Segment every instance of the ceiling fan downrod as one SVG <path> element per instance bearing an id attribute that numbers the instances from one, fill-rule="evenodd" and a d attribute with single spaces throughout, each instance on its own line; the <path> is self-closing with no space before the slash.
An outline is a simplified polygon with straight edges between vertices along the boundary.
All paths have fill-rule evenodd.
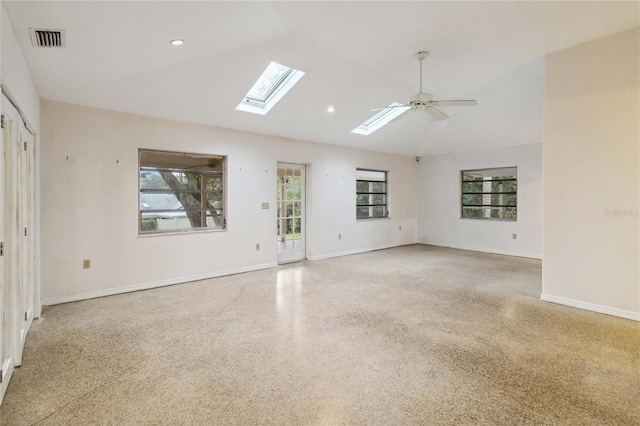
<path id="1" fill-rule="evenodd" d="M 420 51 L 415 55 L 418 60 L 420 64 L 419 71 L 420 75 L 419 76 L 419 82 L 420 86 L 419 89 L 419 93 L 422 93 L 422 73 L 423 75 L 422 68 L 422 63 L 424 59 L 428 56 L 428 52 L 426 51 Z"/>

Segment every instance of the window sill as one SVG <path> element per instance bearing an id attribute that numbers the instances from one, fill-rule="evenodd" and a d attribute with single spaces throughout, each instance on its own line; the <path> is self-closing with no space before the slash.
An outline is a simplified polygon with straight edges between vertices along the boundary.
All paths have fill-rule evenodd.
<path id="1" fill-rule="evenodd" d="M 509 222 L 513 223 L 517 222 L 517 219 L 510 219 L 490 218 L 477 218 L 459 217 L 459 219 L 463 220 L 480 221 L 501 222 Z"/>
<path id="2" fill-rule="evenodd" d="M 365 218 L 357 218 L 356 221 L 359 222 L 375 221 L 380 220 L 391 219 L 391 217 L 387 216 L 388 217 L 383 217 Z"/>
<path id="3" fill-rule="evenodd" d="M 138 234 L 138 238 L 156 237 L 163 236 L 188 235 L 194 235 L 211 233 L 226 232 L 228 228 L 222 229 L 205 229 L 194 231 L 189 230 L 187 231 L 175 231 L 161 232 Z"/>

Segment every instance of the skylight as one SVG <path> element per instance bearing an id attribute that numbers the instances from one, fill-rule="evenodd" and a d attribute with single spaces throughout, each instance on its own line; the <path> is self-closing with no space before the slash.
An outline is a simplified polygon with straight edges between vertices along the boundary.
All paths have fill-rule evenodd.
<path id="1" fill-rule="evenodd" d="M 269 65 L 236 108 L 237 110 L 264 115 L 296 84 L 305 73 L 301 71 L 273 62 Z"/>
<path id="2" fill-rule="evenodd" d="M 394 102 L 382 110 L 359 126 L 350 132 L 363 135 L 368 135 L 374 132 L 400 116 L 412 108 L 410 107 L 402 107 L 402 104 Z"/>

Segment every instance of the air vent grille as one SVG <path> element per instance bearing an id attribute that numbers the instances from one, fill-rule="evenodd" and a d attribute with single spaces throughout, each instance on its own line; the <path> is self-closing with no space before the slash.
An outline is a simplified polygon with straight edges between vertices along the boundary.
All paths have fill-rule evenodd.
<path id="1" fill-rule="evenodd" d="M 65 31 L 63 30 L 32 29 L 30 29 L 32 45 L 35 47 L 54 48 L 58 48 L 65 47 Z"/>

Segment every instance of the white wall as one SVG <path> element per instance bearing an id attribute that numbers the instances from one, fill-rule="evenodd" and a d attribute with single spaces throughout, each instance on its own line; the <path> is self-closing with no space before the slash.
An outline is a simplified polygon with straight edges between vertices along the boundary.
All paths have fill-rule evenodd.
<path id="1" fill-rule="evenodd" d="M 42 170 L 42 258 L 42 291 L 45 304 L 65 301 L 211 276 L 272 266 L 276 264 L 276 166 L 278 161 L 308 164 L 308 258 L 319 258 L 416 242 L 416 163 L 414 158 L 356 150 L 145 117 L 47 101 L 42 102 L 44 140 Z M 224 231 L 180 235 L 138 236 L 138 148 L 144 148 L 228 155 L 228 230 Z M 389 170 L 389 201 L 390 219 L 355 221 L 355 167 Z M 91 259 L 91 269 L 82 269 L 82 259 Z M 270 202 L 271 210 L 260 210 L 261 202 Z M 261 245 L 261 251 L 254 250 L 257 243 Z"/>
<path id="2" fill-rule="evenodd" d="M 418 241 L 427 244 L 487 252 L 537 258 L 541 258 L 542 254 L 542 143 L 505 148 L 423 157 L 419 164 L 419 196 Z M 497 221 L 460 218 L 460 170 L 489 168 L 505 166 L 518 166 L 518 214 L 517 221 Z M 517 234 L 517 238 L 513 240 L 513 234 Z"/>
<path id="3" fill-rule="evenodd" d="M 1 5 L 1 77 L 3 90 L 9 94 L 12 99 L 17 105 L 27 123 L 33 131 L 38 132 L 40 128 L 40 99 L 35 86 L 31 78 L 25 59 L 14 32 L 13 28 L 6 12 L 4 1 Z"/>
<path id="4" fill-rule="evenodd" d="M 640 110 L 639 103 L 640 31 L 636 29 L 547 55 L 546 70 L 544 163 L 544 224 L 543 299 L 640 320 L 639 243 L 639 170 Z"/>

